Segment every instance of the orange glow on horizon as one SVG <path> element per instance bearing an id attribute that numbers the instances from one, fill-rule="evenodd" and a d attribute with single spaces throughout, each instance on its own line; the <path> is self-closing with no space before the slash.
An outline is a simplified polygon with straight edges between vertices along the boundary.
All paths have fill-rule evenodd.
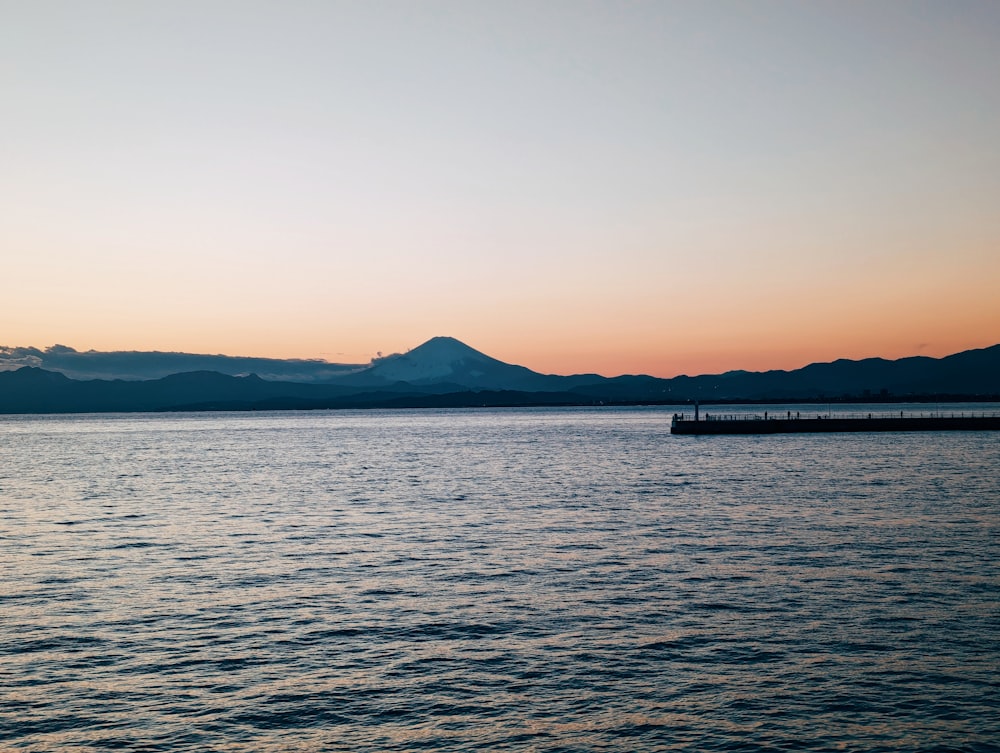
<path id="1" fill-rule="evenodd" d="M 0 226 L 0 344 L 317 359 L 357 365 L 446 334 L 498 359 L 545 373 L 680 375 L 796 368 L 824 360 L 947 355 L 1000 342 L 1000 177 L 997 15 L 990 4 L 928 5 L 906 23 L 880 5 L 790 4 L 782 14 L 725 14 L 709 3 L 620 3 L 588 11 L 556 2 L 541 15 L 525 4 L 458 3 L 448 15 L 417 6 L 404 18 L 381 3 L 263 4 L 234 25 L 225 5 L 205 4 L 194 36 L 168 4 L 121 3 L 88 24 L 73 7 L 16 2 L 10 9 L 4 132 L 10 145 L 0 181 L 6 216 Z M 694 44 L 688 30 L 712 28 L 712 45 Z"/>

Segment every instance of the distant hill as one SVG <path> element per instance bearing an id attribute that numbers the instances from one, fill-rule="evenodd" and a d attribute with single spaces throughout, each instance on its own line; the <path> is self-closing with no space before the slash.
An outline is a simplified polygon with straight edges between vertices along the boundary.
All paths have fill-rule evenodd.
<path id="1" fill-rule="evenodd" d="M 238 376 L 202 370 L 143 380 L 73 379 L 62 373 L 32 366 L 0 372 L 0 413 L 36 413 L 190 410 L 246 410 L 387 407 L 426 407 L 619 404 L 707 402 L 918 399 L 939 396 L 972 399 L 997 399 L 1000 394 L 1000 345 L 939 358 L 915 357 L 896 360 L 872 359 L 813 364 L 797 370 L 757 372 L 733 371 L 722 374 L 664 379 L 645 376 L 545 375 L 494 359 L 450 337 L 437 337 L 408 352 L 378 359 L 366 367 L 325 365 L 327 372 L 311 371 L 306 380 L 265 379 L 255 374 Z"/>
<path id="2" fill-rule="evenodd" d="M 279 359 L 153 351 L 115 351 L 111 352 L 79 351 L 65 345 L 55 345 L 45 349 L 30 347 L 0 347 L 0 371 L 29 366 L 57 372 L 78 380 L 102 379 L 143 380 L 157 379 L 177 373 L 197 371 L 211 371 L 233 376 L 256 374 L 264 379 L 314 383 L 323 383 L 340 376 L 365 368 L 367 364 L 335 364 L 323 360 L 297 359 Z"/>
<path id="3" fill-rule="evenodd" d="M 681 377 L 670 380 L 673 390 L 702 399 L 727 399 L 743 397 L 757 400 L 888 396 L 898 398 L 912 396 L 949 395 L 983 396 L 1000 394 L 1000 344 L 989 348 L 967 351 L 938 359 L 927 357 L 911 357 L 895 360 L 873 358 L 855 361 L 842 359 L 829 363 L 815 363 L 797 370 L 757 372 L 734 371 L 715 376 Z"/>

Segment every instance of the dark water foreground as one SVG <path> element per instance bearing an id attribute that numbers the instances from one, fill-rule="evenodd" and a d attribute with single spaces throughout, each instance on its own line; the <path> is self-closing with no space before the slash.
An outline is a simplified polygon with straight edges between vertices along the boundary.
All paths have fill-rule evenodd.
<path id="1" fill-rule="evenodd" d="M 671 438 L 671 409 L 2 418 L 0 429 L 0 750 L 250 751 L 501 750 L 546 751 L 997 751 L 1000 741 L 1000 434 L 974 433 Z"/>

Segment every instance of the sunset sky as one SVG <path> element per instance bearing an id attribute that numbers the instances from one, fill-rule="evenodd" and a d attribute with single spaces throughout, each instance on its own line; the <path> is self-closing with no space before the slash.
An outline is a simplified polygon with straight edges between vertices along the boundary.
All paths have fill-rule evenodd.
<path id="1" fill-rule="evenodd" d="M 1000 2 L 826 2 L 442 1 L 0 0 L 0 346 L 67 344 L 81 350 L 168 350 L 361 362 L 447 334 L 498 358 L 545 372 L 661 375 L 791 367 L 843 357 L 939 355 L 1000 343 Z"/>

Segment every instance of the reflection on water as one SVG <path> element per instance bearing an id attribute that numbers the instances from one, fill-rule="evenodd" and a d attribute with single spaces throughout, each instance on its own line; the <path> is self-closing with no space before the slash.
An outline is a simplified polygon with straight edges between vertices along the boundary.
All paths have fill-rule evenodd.
<path id="1" fill-rule="evenodd" d="M 991 433 L 670 437 L 670 409 L 0 417 L 0 742 L 16 750 L 523 750 L 995 750 L 1000 743 L 1000 600 L 999 436 Z"/>

